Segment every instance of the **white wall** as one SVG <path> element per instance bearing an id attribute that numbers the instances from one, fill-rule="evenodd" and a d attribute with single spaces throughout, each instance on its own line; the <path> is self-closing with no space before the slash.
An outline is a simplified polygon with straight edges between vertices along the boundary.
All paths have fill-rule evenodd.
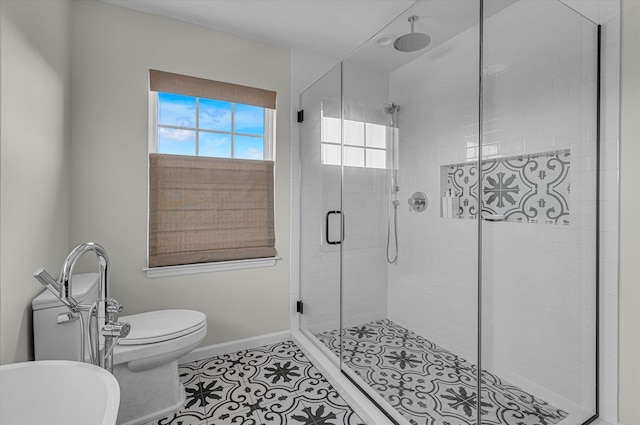
<path id="1" fill-rule="evenodd" d="M 637 162 L 640 157 L 640 121 L 637 117 L 640 113 L 640 25 L 640 2 L 633 0 L 622 0 L 622 87 L 620 151 L 621 155 L 620 176 L 621 196 L 620 237 L 620 385 L 620 425 L 631 425 L 640 423 L 640 405 L 637 398 L 640 393 L 640 365 L 637 360 L 640 349 L 640 334 L 638 330 L 640 325 L 640 287 L 639 283 L 640 269 L 638 243 L 640 232 L 637 216 L 640 207 L 638 185 L 640 174 Z"/>
<path id="2" fill-rule="evenodd" d="M 53 1 L 1 1 L 0 6 L 1 148 L 0 297 L 1 324 L 0 329 L 0 364 L 30 360 L 32 356 L 31 301 L 42 290 L 42 286 L 31 276 L 37 267 L 45 267 L 56 276 L 68 250 L 69 230 L 68 142 L 69 128 L 69 66 L 70 4 L 67 0 Z"/>
<path id="3" fill-rule="evenodd" d="M 208 334 L 202 345 L 207 345 L 289 329 L 290 205 L 290 51 L 174 20 L 146 14 L 96 1 L 79 1 L 73 3 L 72 62 L 72 98 L 71 245 L 91 241 L 102 243 L 110 254 L 112 295 L 125 306 L 124 315 L 165 308 L 183 308 L 200 310 L 208 316 Z M 276 248 L 281 259 L 275 267 L 150 279 L 141 270 L 146 266 L 148 105 L 148 72 L 151 68 L 277 91 L 275 218 L 276 222 Z"/>

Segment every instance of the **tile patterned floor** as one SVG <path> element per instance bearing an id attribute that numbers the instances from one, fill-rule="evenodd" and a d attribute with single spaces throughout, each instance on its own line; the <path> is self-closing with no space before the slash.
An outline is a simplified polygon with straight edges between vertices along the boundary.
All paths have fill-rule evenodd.
<path id="1" fill-rule="evenodd" d="M 382 320 L 345 329 L 342 334 L 344 347 L 343 358 L 345 363 L 397 410 L 413 424 L 426 425 L 475 425 L 477 394 L 476 366 L 462 358 L 436 345 L 424 338 L 388 320 Z M 569 414 L 487 372 L 483 372 L 482 409 L 482 425 L 554 425 L 566 418 Z M 338 329 L 317 334 L 317 338 L 336 354 L 340 355 L 340 337 Z"/>
<path id="2" fill-rule="evenodd" d="M 290 341 L 220 356 L 205 360 L 180 365 L 180 378 L 185 387 L 186 401 L 182 409 L 177 413 L 150 423 L 156 425 L 278 425 L 284 424 L 297 425 L 363 425 L 364 423 L 338 394 L 321 374 L 309 361 L 295 344 Z"/>

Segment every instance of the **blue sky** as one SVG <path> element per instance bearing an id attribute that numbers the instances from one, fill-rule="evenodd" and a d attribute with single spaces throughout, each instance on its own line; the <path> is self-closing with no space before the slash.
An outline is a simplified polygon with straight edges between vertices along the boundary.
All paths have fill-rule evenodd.
<path id="1" fill-rule="evenodd" d="M 165 93 L 158 93 L 158 121 L 159 125 L 165 125 L 195 128 L 196 122 L 196 101 L 194 97 Z M 231 116 L 232 106 L 230 102 L 201 98 L 199 102 L 199 115 L 198 120 L 200 129 L 230 132 L 232 123 Z M 158 151 L 162 153 L 170 153 L 188 155 L 195 155 L 195 144 L 196 134 L 194 130 L 158 128 Z M 247 134 L 264 135 L 264 108 L 240 104 L 235 104 L 235 132 Z M 229 157 L 231 152 L 231 135 L 201 131 L 199 135 L 200 145 L 200 155 Z M 263 159 L 263 149 L 264 139 L 260 137 L 235 136 L 235 158 Z"/>

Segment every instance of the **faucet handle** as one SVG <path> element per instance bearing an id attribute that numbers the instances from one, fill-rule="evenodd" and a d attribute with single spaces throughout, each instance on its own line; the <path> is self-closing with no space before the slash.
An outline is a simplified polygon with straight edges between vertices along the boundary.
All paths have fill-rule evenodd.
<path id="1" fill-rule="evenodd" d="M 106 301 L 106 311 L 107 317 L 106 319 L 107 323 L 113 323 L 117 322 L 117 317 L 119 312 L 123 311 L 123 306 L 116 301 L 116 300 L 112 298 L 108 298 Z"/>
<path id="2" fill-rule="evenodd" d="M 120 304 L 119 305 L 118 301 L 112 298 L 110 298 L 106 300 L 107 305 L 106 309 L 108 313 L 119 313 L 123 311 L 124 307 Z"/>
<path id="3" fill-rule="evenodd" d="M 117 322 L 113 323 L 107 323 L 102 329 L 102 335 L 113 338 L 125 338 L 130 332 L 131 327 L 129 323 L 125 322 Z"/>

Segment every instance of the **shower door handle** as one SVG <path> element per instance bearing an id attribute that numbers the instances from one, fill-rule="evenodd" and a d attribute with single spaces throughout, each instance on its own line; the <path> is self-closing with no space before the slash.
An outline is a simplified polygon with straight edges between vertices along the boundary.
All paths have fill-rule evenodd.
<path id="1" fill-rule="evenodd" d="M 336 245 L 341 244 L 344 239 L 344 219 L 341 210 L 334 210 L 332 211 L 328 211 L 326 215 L 325 232 L 325 239 L 327 244 Z M 329 234 L 329 230 L 330 216 L 334 214 L 340 214 L 341 222 L 341 231 L 340 233 L 341 239 L 333 241 L 330 240 Z"/>

